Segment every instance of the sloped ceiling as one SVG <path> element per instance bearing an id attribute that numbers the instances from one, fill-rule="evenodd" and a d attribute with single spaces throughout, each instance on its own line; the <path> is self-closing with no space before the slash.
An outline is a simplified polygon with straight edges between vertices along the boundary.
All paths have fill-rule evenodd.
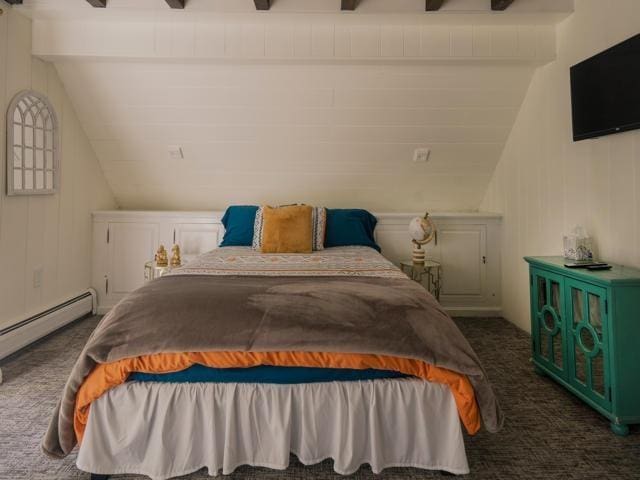
<path id="1" fill-rule="evenodd" d="M 230 203 L 287 203 L 300 201 L 331 206 L 358 205 L 381 211 L 478 208 L 530 80 L 531 68 L 478 67 L 326 66 L 214 66 L 210 65 L 73 62 L 56 64 L 119 204 L 126 208 L 221 208 Z M 414 148 L 431 148 L 430 160 L 425 164 L 413 162 Z M 185 156 L 181 161 L 169 159 L 169 145 L 181 146 Z"/>
<path id="2" fill-rule="evenodd" d="M 34 14 L 34 54 L 54 62 L 120 206 L 129 209 L 221 209 L 232 203 L 281 203 L 302 202 L 330 206 L 359 206 L 378 211 L 468 210 L 478 209 L 535 69 L 555 56 L 553 29 L 548 23 L 493 24 L 472 19 L 470 25 L 434 24 L 426 17 L 367 15 L 347 20 L 337 15 L 268 16 L 256 14 L 179 17 L 179 21 L 163 19 L 146 22 L 64 20 Z M 416 148 L 430 148 L 429 162 L 416 164 L 412 157 Z M 170 159 L 169 148 L 181 147 L 184 159 Z"/>

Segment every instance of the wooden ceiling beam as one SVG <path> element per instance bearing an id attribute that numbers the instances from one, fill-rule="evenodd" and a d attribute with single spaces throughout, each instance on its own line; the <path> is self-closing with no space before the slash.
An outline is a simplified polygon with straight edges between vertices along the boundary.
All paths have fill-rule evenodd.
<path id="1" fill-rule="evenodd" d="M 165 0 L 169 7 L 173 9 L 184 9 L 185 7 L 185 1 L 187 0 Z"/>
<path id="2" fill-rule="evenodd" d="M 426 4 L 425 9 L 427 11 L 436 11 L 440 9 L 444 3 L 445 0 L 426 0 Z"/>
<path id="3" fill-rule="evenodd" d="M 19 5 L 23 3 L 23 0 L 5 0 L 8 4 L 13 5 Z"/>
<path id="4" fill-rule="evenodd" d="M 341 0 L 341 10 L 344 11 L 353 11 L 357 8 L 358 0 Z"/>
<path id="5" fill-rule="evenodd" d="M 254 2 L 256 10 L 269 10 L 271 5 L 271 0 L 254 0 Z"/>
<path id="6" fill-rule="evenodd" d="M 503 11 L 507 9 L 514 1 L 515 0 L 491 0 L 491 7 L 492 11 Z"/>
<path id="7" fill-rule="evenodd" d="M 107 0 L 87 0 L 88 3 L 92 6 L 96 8 L 106 8 Z"/>

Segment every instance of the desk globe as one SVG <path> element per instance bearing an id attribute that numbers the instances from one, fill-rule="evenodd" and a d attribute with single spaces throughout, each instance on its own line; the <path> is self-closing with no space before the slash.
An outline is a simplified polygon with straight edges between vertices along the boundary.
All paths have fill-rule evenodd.
<path id="1" fill-rule="evenodd" d="M 412 258 L 413 263 L 417 265 L 424 265 L 425 261 L 425 250 L 421 247 L 427 244 L 434 239 L 436 232 L 436 228 L 427 211 L 424 217 L 416 217 L 412 219 L 409 225 L 409 233 L 412 239 L 414 246 Z"/>

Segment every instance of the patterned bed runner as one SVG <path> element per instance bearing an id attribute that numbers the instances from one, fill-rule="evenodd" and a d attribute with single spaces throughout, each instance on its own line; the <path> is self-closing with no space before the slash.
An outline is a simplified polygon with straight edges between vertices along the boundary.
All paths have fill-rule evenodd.
<path id="1" fill-rule="evenodd" d="M 264 254 L 249 247 L 227 247 L 219 248 L 198 257 L 186 265 L 172 271 L 170 275 L 227 275 L 260 276 L 358 276 L 396 278 L 406 278 L 405 274 L 388 260 L 371 248 L 358 246 L 335 247 L 308 254 Z"/>

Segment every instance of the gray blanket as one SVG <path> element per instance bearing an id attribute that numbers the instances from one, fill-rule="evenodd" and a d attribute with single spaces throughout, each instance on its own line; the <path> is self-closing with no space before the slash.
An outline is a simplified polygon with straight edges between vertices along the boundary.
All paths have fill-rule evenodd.
<path id="1" fill-rule="evenodd" d="M 126 358 L 156 353 L 211 351 L 305 351 L 377 354 L 416 359 L 467 375 L 473 386 L 485 427 L 494 433 L 502 426 L 502 414 L 491 387 L 476 355 L 457 327 L 432 296 L 416 283 L 406 279 L 351 277 L 273 277 L 176 275 L 164 277 L 151 282 L 129 295 L 104 317 L 89 339 L 70 375 L 43 441 L 44 452 L 60 458 L 68 454 L 76 444 L 73 421 L 76 394 L 84 379 L 97 363 L 111 362 Z"/>

